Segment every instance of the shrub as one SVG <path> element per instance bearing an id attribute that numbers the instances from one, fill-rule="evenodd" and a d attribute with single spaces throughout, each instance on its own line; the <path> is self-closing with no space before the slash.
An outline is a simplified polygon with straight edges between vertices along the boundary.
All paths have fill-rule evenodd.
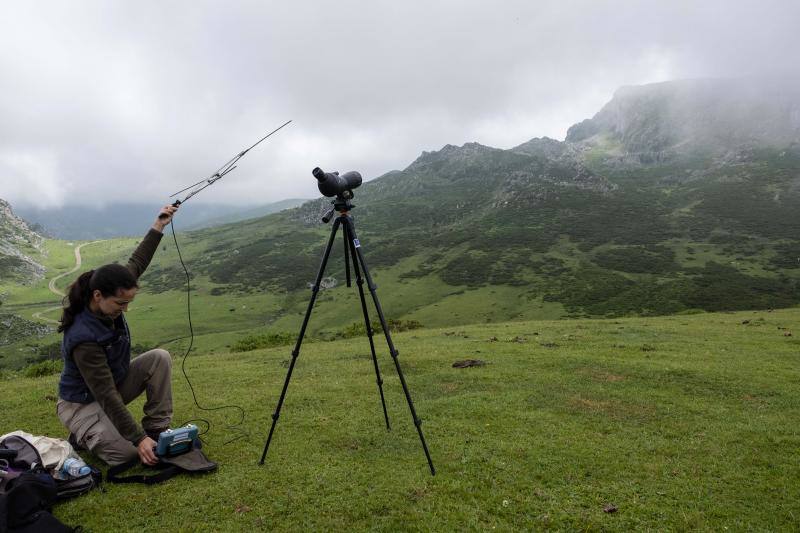
<path id="1" fill-rule="evenodd" d="M 598 253 L 595 257 L 595 263 L 603 268 L 632 273 L 646 273 L 661 274 L 678 270 L 679 266 L 674 261 L 674 252 L 666 247 L 654 245 L 636 246 L 614 248 Z"/>
<path id="2" fill-rule="evenodd" d="M 686 308 L 697 308 L 709 311 L 760 309 L 790 307 L 800 302 L 800 282 L 787 278 L 770 278 L 747 275 L 731 266 L 710 262 L 692 279 L 693 287 L 680 297 Z"/>
<path id="3" fill-rule="evenodd" d="M 296 340 L 296 334 L 285 332 L 272 333 L 259 335 L 253 335 L 245 337 L 235 342 L 231 349 L 232 352 L 244 352 L 264 348 L 278 346 L 282 346 L 290 344 Z"/>
<path id="4" fill-rule="evenodd" d="M 387 323 L 390 332 L 395 333 L 417 329 L 425 327 L 419 321 L 413 320 L 399 320 L 388 318 Z M 337 338 L 346 339 L 366 335 L 366 329 L 363 322 L 354 323 L 340 331 L 334 333 L 332 338 Z M 378 334 L 382 333 L 382 328 L 380 322 L 372 321 L 371 326 L 374 333 Z"/>
<path id="5" fill-rule="evenodd" d="M 63 363 L 61 360 L 47 360 L 25 367 L 23 370 L 23 375 L 30 378 L 41 377 L 59 373 L 62 371 Z"/>
<path id="6" fill-rule="evenodd" d="M 39 345 L 37 348 L 37 354 L 40 359 L 44 359 L 55 360 L 61 358 L 61 341 L 43 345 Z"/>
<path id="7" fill-rule="evenodd" d="M 800 268 L 800 242 L 793 242 L 795 243 L 782 244 L 775 247 L 776 256 L 770 259 L 770 264 L 779 269 L 796 269 Z"/>

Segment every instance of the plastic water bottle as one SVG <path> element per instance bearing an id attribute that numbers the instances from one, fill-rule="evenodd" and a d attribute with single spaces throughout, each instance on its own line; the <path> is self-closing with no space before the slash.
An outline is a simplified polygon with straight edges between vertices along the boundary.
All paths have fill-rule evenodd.
<path id="1" fill-rule="evenodd" d="M 70 457 L 65 460 L 62 467 L 62 472 L 71 477 L 77 477 L 89 474 L 91 469 L 83 460 Z"/>

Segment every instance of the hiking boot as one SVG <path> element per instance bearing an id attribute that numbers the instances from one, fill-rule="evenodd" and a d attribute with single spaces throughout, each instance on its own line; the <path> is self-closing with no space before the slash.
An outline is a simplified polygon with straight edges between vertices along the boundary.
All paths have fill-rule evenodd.
<path id="1" fill-rule="evenodd" d="M 170 428 L 163 428 L 161 429 L 145 430 L 147 436 L 156 442 L 158 442 L 160 434 Z"/>
<path id="2" fill-rule="evenodd" d="M 87 451 L 87 449 L 78 442 L 76 437 L 74 434 L 70 433 L 68 439 L 69 444 L 72 446 L 73 450 L 77 452 L 80 451 Z"/>

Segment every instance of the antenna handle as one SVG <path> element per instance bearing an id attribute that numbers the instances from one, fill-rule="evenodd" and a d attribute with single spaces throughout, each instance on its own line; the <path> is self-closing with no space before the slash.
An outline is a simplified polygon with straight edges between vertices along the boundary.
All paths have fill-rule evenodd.
<path id="1" fill-rule="evenodd" d="M 177 207 L 183 203 L 179 200 L 177 200 L 171 204 L 173 207 Z M 159 219 L 165 219 L 169 216 L 163 213 L 159 215 Z"/>

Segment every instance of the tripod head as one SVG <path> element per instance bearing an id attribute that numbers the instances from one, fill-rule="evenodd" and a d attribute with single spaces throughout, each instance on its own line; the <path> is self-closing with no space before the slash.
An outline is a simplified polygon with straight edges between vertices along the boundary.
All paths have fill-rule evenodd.
<path id="1" fill-rule="evenodd" d="M 338 197 L 332 201 L 333 207 L 322 216 L 322 222 L 327 223 L 333 218 L 335 211 L 341 214 L 345 214 L 355 207 L 357 207 L 350 202 L 350 198 L 342 198 Z"/>

